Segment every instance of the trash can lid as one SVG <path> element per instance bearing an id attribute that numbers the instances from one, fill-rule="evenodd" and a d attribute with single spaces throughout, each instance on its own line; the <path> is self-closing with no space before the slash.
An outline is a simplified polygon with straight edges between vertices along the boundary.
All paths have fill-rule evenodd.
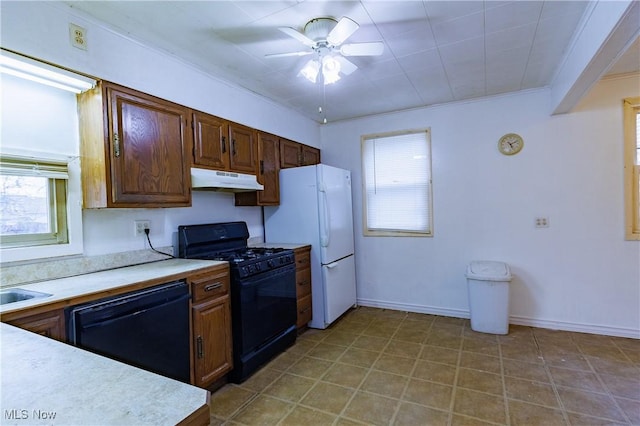
<path id="1" fill-rule="evenodd" d="M 510 271 L 509 267 L 505 262 L 491 261 L 472 261 L 468 266 L 466 276 L 467 278 L 492 281 L 510 281 L 512 277 Z"/>

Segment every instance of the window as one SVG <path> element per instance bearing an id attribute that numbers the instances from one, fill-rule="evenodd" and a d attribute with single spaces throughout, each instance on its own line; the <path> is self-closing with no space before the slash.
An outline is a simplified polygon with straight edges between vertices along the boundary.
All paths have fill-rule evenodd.
<path id="1" fill-rule="evenodd" d="M 432 221 L 430 131 L 422 130 L 363 136 L 361 141 L 364 191 L 363 197 L 364 227 L 364 236 L 433 236 Z"/>
<path id="2" fill-rule="evenodd" d="M 81 90 L 80 85 L 74 88 L 68 86 L 70 76 L 85 80 L 92 80 L 0 49 L 1 88 L 0 93 L 0 229 L 0 261 L 3 265 L 8 263 L 83 254 L 82 197 L 79 150 L 79 132 L 76 93 Z M 64 88 L 58 84 L 49 83 L 66 81 Z M 56 74 L 64 74 L 61 81 Z"/>
<path id="3" fill-rule="evenodd" d="M 4 156 L 0 158 L 0 242 L 3 247 L 17 247 L 67 243 L 68 239 L 67 222 L 67 183 L 68 175 L 66 163 L 62 163 Z"/>
<path id="4" fill-rule="evenodd" d="M 625 160 L 625 170 L 624 174 L 625 182 L 625 235 L 627 240 L 640 240 L 640 98 L 629 98 L 624 100 L 624 128 L 625 150 L 624 156 Z"/>

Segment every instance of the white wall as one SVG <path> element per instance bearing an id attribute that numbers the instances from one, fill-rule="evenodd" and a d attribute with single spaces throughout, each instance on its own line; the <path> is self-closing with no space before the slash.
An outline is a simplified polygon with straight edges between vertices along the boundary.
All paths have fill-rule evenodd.
<path id="1" fill-rule="evenodd" d="M 98 23 L 86 15 L 59 2 L 24 2 L 2 1 L 0 5 L 0 38 L 2 47 L 79 72 L 126 86 L 265 131 L 318 147 L 320 142 L 318 125 L 295 111 L 280 106 L 267 99 L 214 78 L 166 53 L 151 49 Z M 148 248 L 143 237 L 135 237 L 133 233 L 133 220 L 146 219 L 151 221 L 151 240 L 155 247 L 173 245 L 177 225 L 232 220 L 246 220 L 252 237 L 260 238 L 263 234 L 261 209 L 257 207 L 235 208 L 232 193 L 194 193 L 192 207 L 173 209 L 129 209 L 83 210 L 84 246 L 85 256 Z M 70 46 L 68 23 L 78 24 L 87 29 L 88 52 Z"/>
<path id="2" fill-rule="evenodd" d="M 511 285 L 511 322 L 516 323 L 627 336 L 640 337 L 640 242 L 624 240 L 623 181 L 622 98 L 640 95 L 639 76 L 601 82 L 574 113 L 550 117 L 550 96 L 546 89 L 463 103 L 444 105 L 326 125 L 322 130 L 323 162 L 353 170 L 358 300 L 361 304 L 464 317 L 469 316 L 465 269 L 470 260 L 500 260 L 510 264 L 515 277 Z M 360 149 L 360 136 L 364 134 L 427 127 L 432 129 L 434 219 L 434 238 L 363 237 Z M 526 140 L 523 152 L 511 157 L 500 155 L 496 146 L 499 137 L 508 132 L 518 133 Z M 534 228 L 534 217 L 547 216 L 551 226 L 539 229 Z"/>

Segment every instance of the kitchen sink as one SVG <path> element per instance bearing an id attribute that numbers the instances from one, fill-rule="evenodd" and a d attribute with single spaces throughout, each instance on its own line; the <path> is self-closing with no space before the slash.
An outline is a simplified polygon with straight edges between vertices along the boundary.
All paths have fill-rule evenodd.
<path id="1" fill-rule="evenodd" d="M 52 294 L 34 291 L 21 289 L 22 288 L 14 288 L 0 291 L 0 305 L 31 299 L 47 297 L 52 296 Z"/>

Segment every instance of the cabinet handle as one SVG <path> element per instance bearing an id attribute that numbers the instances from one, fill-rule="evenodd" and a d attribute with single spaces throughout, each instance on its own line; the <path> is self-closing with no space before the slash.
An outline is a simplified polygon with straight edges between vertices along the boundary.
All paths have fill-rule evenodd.
<path id="1" fill-rule="evenodd" d="M 221 282 L 217 282 L 212 284 L 207 285 L 204 287 L 204 291 L 206 292 L 221 288 L 222 287 L 222 283 Z"/>
<path id="2" fill-rule="evenodd" d="M 222 136 L 222 153 L 225 153 L 226 151 L 226 137 L 224 136 Z"/>
<path id="3" fill-rule="evenodd" d="M 232 139 L 232 155 L 235 156 L 236 154 L 236 140 L 234 139 Z"/>
<path id="4" fill-rule="evenodd" d="M 309 284 L 309 282 L 310 281 L 306 280 L 304 281 L 303 281 L 297 284 L 301 285 L 299 286 L 304 286 Z"/>
<path id="5" fill-rule="evenodd" d="M 114 155 L 116 158 L 120 156 L 120 150 L 119 137 L 118 133 L 115 133 L 113 137 L 114 149 Z"/>
<path id="6" fill-rule="evenodd" d="M 203 340 L 201 336 L 198 336 L 196 340 L 197 340 L 197 358 L 199 359 L 203 358 Z"/>
<path id="7" fill-rule="evenodd" d="M 262 160 L 260 160 L 260 174 L 263 175 L 264 175 L 264 161 Z"/>

